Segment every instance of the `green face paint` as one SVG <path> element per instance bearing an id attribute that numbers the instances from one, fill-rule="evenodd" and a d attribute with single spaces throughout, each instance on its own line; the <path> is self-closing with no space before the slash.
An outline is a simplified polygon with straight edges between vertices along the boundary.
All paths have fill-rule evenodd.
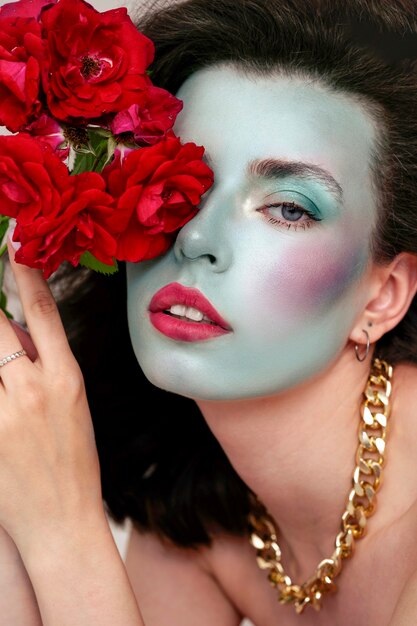
<path id="1" fill-rule="evenodd" d="M 376 136 L 375 124 L 362 105 L 311 80 L 279 76 L 259 77 L 244 75 L 234 67 L 220 66 L 198 71 L 183 84 L 177 96 L 184 101 L 184 110 L 179 116 L 174 130 L 182 140 L 204 145 L 215 175 L 215 184 L 204 198 L 199 212 L 180 232 L 175 245 L 164 257 L 145 263 L 128 264 L 128 318 L 133 347 L 144 373 L 158 386 L 193 398 L 234 399 L 274 394 L 300 383 L 329 365 L 345 346 L 354 321 L 367 301 L 366 285 L 362 279 L 370 257 L 370 236 L 377 218 L 371 171 L 371 156 Z M 200 291 L 230 326 L 232 331 L 196 340 L 173 338 L 153 325 L 148 309 L 155 292 L 174 282 Z M 177 318 L 185 309 L 175 308 L 165 315 Z"/>

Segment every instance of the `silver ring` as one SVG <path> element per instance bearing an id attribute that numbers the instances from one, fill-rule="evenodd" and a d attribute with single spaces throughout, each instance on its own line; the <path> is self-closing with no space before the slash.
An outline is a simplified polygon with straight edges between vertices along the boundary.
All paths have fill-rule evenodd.
<path id="1" fill-rule="evenodd" d="M 27 355 L 27 351 L 23 349 L 10 355 L 0 360 L 0 367 L 2 367 L 13 360 L 14 360 L 22 356 Z"/>
<path id="2" fill-rule="evenodd" d="M 367 341 L 366 342 L 366 348 L 364 353 L 360 358 L 359 353 L 359 348 L 358 344 L 355 345 L 355 349 L 356 357 L 358 361 L 363 362 L 366 358 L 368 355 L 370 347 L 370 339 L 369 334 L 366 329 L 362 329 L 362 332 L 365 333 Z"/>

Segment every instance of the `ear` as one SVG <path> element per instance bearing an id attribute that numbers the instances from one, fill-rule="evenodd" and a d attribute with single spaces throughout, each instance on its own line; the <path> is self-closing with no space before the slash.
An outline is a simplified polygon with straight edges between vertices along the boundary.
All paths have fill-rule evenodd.
<path id="1" fill-rule="evenodd" d="M 349 338 L 357 344 L 366 344 L 366 337 L 362 329 L 366 329 L 369 334 L 371 343 L 375 342 L 399 323 L 405 315 L 417 290 L 417 255 L 405 252 L 396 256 L 389 264 L 383 265 L 374 264 L 370 272 L 369 280 L 371 297 L 361 315 L 355 324 Z"/>

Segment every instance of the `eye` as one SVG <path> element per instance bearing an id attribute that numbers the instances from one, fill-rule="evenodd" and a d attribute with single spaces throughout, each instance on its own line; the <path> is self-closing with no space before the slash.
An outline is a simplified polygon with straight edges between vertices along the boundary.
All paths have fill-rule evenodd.
<path id="1" fill-rule="evenodd" d="M 268 220 L 269 223 L 287 228 L 287 230 L 301 228 L 304 230 L 311 227 L 316 222 L 322 221 L 316 214 L 315 214 L 299 205 L 294 202 L 281 202 L 267 205 L 260 210 Z"/>
<path id="2" fill-rule="evenodd" d="M 284 219 L 291 221 L 298 221 L 305 214 L 305 210 L 300 207 L 293 202 L 281 203 L 281 212 Z"/>

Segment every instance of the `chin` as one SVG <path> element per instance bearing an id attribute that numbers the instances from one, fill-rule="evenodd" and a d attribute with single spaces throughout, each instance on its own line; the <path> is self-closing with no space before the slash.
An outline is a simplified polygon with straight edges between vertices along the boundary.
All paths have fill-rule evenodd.
<path id="1" fill-rule="evenodd" d="M 233 375 L 226 376 L 223 370 L 217 370 L 217 375 L 213 377 L 213 372 L 198 368 L 196 364 L 172 362 L 168 359 L 164 360 L 152 358 L 148 360 L 142 356 L 139 363 L 146 378 L 155 386 L 163 390 L 197 401 L 239 401 L 260 398 L 275 395 L 296 385 L 298 381 L 280 380 L 272 380 L 263 384 L 254 384 L 250 377 L 246 380 L 243 376 Z"/>
<path id="2" fill-rule="evenodd" d="M 168 345 L 157 337 L 151 342 L 148 336 L 144 342 L 143 335 L 132 342 L 137 359 L 144 374 L 151 383 L 160 389 L 195 400 L 218 401 L 237 401 L 268 397 L 283 393 L 308 381 L 330 365 L 340 352 L 333 346 L 328 350 L 322 350 L 320 354 L 312 353 L 310 359 L 304 359 L 304 353 L 300 353 L 299 358 L 286 358 L 287 351 L 280 351 L 273 362 L 262 355 L 253 351 L 235 353 L 228 345 L 226 349 L 220 349 L 220 344 L 208 344 L 204 346 L 189 344 L 185 345 L 172 342 Z"/>
<path id="3" fill-rule="evenodd" d="M 222 389 L 212 381 L 209 383 L 200 380 L 196 380 L 196 376 L 190 376 L 185 374 L 181 374 L 178 369 L 170 370 L 160 367 L 156 368 L 154 362 L 149 367 L 141 361 L 140 365 L 146 378 L 155 386 L 165 391 L 195 400 L 209 400 L 214 401 L 239 399 L 242 395 L 236 396 L 230 393 L 230 389 Z"/>

